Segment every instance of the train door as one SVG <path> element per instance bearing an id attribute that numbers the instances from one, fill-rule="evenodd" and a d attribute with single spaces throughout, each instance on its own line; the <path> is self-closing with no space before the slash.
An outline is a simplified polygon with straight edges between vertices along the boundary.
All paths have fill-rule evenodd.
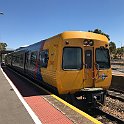
<path id="1" fill-rule="evenodd" d="M 84 73 L 85 83 L 85 87 L 93 87 L 94 85 L 93 76 L 93 72 L 94 68 L 93 65 L 94 67 L 93 60 L 93 48 L 91 47 L 84 47 L 84 66 L 85 64 L 84 69 Z"/>

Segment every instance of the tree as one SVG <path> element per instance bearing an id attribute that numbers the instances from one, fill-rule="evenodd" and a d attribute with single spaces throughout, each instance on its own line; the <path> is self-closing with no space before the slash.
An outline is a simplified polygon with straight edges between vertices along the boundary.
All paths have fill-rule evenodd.
<path id="1" fill-rule="evenodd" d="M 2 50 L 6 50 L 7 44 L 6 43 L 0 42 L 0 52 Z"/>
<path id="2" fill-rule="evenodd" d="M 123 56 L 124 49 L 122 46 L 121 48 L 117 48 L 117 53 L 119 56 L 121 60 L 122 54 Z"/>
<path id="3" fill-rule="evenodd" d="M 90 30 L 87 31 L 90 32 L 91 32 L 104 35 L 108 38 L 109 41 L 110 39 L 109 35 L 103 32 L 99 29 L 95 29 L 94 31 Z"/>
<path id="4" fill-rule="evenodd" d="M 115 54 L 116 52 L 116 44 L 115 43 L 111 41 L 109 44 L 110 55 L 111 54 Z"/>

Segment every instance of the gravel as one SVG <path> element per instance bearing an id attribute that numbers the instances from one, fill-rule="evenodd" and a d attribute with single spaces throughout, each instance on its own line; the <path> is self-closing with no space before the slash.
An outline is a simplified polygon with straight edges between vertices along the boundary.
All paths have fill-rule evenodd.
<path id="1" fill-rule="evenodd" d="M 109 98 L 111 97 L 106 97 L 106 101 L 105 106 L 104 105 L 101 109 L 106 112 L 114 116 L 119 118 L 124 121 L 124 102 L 118 101 L 120 100 Z"/>

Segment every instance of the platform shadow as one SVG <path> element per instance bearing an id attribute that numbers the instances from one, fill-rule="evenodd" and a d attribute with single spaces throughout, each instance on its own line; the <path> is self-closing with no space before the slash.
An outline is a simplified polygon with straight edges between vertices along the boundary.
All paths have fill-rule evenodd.
<path id="1" fill-rule="evenodd" d="M 23 97 L 37 96 L 44 95 L 50 95 L 44 91 L 41 89 L 40 89 L 25 79 L 16 74 L 16 73 L 7 67 L 5 66 L 2 67 L 3 70 L 15 86 Z M 10 90 L 11 91 L 13 91 L 12 87 Z M 35 81 L 34 83 L 36 83 Z"/>

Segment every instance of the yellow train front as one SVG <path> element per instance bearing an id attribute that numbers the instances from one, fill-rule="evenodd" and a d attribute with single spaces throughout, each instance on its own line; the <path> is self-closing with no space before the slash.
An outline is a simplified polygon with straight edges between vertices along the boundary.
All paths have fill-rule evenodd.
<path id="1" fill-rule="evenodd" d="M 66 94 L 68 98 L 70 95 L 72 100 L 76 100 L 77 96 L 78 96 L 86 103 L 92 103 L 90 104 L 97 102 L 104 103 L 105 96 L 106 92 L 106 89 L 108 89 L 111 83 L 112 74 L 111 72 L 109 52 L 109 48 L 108 39 L 103 35 L 98 34 L 89 32 L 74 31 L 70 31 L 68 32 L 64 32 L 53 37 L 47 39 L 26 47 L 17 49 L 17 50 L 12 53 L 8 54 L 6 57 L 6 64 L 13 68 L 30 77 L 42 83 L 43 82 L 48 86 L 52 86 L 52 89 L 56 89 L 57 90 L 59 94 Z"/>
<path id="2" fill-rule="evenodd" d="M 82 100 L 83 98 L 88 103 L 93 103 L 96 101 L 102 103 L 104 102 L 105 94 L 111 83 L 112 74 L 111 70 L 109 52 L 109 48 L 108 39 L 104 36 L 102 35 L 89 32 L 71 31 L 73 32 L 64 32 L 45 41 L 45 43 L 43 47 L 43 50 L 48 50 L 48 54 L 47 56 L 48 60 L 47 63 L 47 67 L 41 67 L 41 71 L 42 77 L 44 81 L 45 82 L 57 88 L 59 94 L 71 94 L 75 96 L 82 96 Z"/>

